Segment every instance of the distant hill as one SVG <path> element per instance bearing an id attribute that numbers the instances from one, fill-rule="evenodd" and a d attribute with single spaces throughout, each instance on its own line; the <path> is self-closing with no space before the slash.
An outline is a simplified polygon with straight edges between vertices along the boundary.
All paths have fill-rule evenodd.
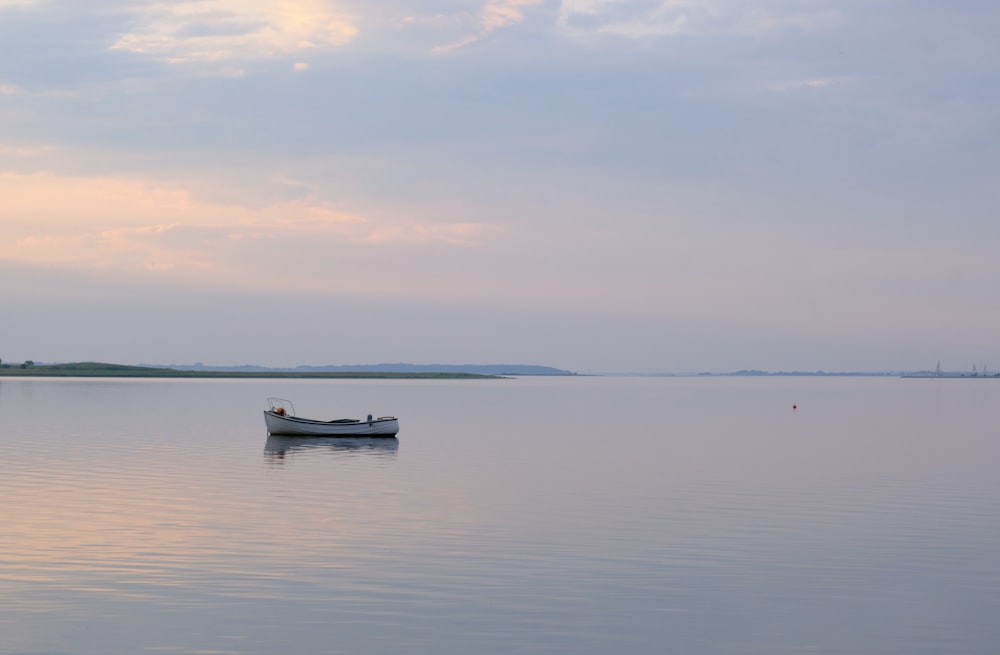
<path id="1" fill-rule="evenodd" d="M 199 363 L 188 365 L 171 364 L 162 367 L 178 370 L 242 372 L 288 372 L 311 373 L 427 373 L 489 375 L 534 376 L 564 376 L 577 375 L 573 372 L 546 366 L 515 364 L 467 364 L 459 365 L 392 363 L 384 363 L 369 365 L 340 365 L 300 366 L 292 368 L 272 368 L 253 365 L 229 366 L 213 366 Z"/>
<path id="2" fill-rule="evenodd" d="M 83 377 L 176 378 L 385 378 L 430 379 L 492 379 L 500 376 L 459 372 L 429 372 L 389 370 L 379 371 L 312 370 L 292 369 L 281 370 L 258 367 L 238 367 L 226 369 L 214 369 L 203 365 L 198 368 L 177 368 L 151 365 L 135 366 L 98 362 L 86 362 L 43 364 L 27 362 L 15 367 L 5 363 L 0 366 L 0 377 Z"/>

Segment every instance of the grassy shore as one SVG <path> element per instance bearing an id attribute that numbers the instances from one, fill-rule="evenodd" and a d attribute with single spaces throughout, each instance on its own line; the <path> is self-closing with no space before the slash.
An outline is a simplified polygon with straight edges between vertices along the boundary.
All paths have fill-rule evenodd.
<path id="1" fill-rule="evenodd" d="M 92 362 L 46 365 L 36 365 L 24 367 L 13 365 L 0 367 L 0 377 L 84 377 L 149 378 L 245 378 L 358 379 L 495 379 L 501 376 L 458 373 L 404 373 L 382 372 L 310 372 L 278 371 L 191 371 L 167 368 L 135 366 Z"/>

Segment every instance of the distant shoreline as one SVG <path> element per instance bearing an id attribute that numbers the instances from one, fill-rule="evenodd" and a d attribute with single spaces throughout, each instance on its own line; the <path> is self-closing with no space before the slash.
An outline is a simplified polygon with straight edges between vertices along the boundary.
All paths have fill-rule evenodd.
<path id="1" fill-rule="evenodd" d="M 933 379 L 1000 379 L 1000 374 L 992 374 L 986 375 L 980 374 L 976 375 L 972 374 L 938 374 L 933 373 L 929 374 L 904 374 L 899 377 L 906 378 Z"/>
<path id="2" fill-rule="evenodd" d="M 245 371 L 187 370 L 168 368 L 97 363 L 74 363 L 72 364 L 36 365 L 27 366 L 13 365 L 0 367 L 0 377 L 39 377 L 142 378 L 275 379 L 483 379 L 505 379 L 506 376 L 455 372 L 395 372 L 387 371 L 365 372 L 321 371 Z"/>
<path id="3" fill-rule="evenodd" d="M 196 379 L 486 379 L 508 379 L 514 377 L 578 376 L 587 377 L 621 376 L 626 377 L 891 377 L 915 379 L 1000 379 L 998 373 L 918 372 L 825 372 L 745 370 L 727 373 L 602 373 L 585 375 L 546 367 L 517 365 L 421 366 L 400 363 L 398 371 L 392 365 L 380 364 L 369 370 L 343 367 L 300 367 L 293 369 L 268 369 L 260 367 L 205 368 L 180 368 L 156 365 L 126 365 L 97 362 L 34 364 L 29 362 L 25 364 L 4 363 L 0 369 L 0 378 L 46 377 Z M 462 368 L 474 369 L 480 372 L 457 370 Z M 426 370 L 430 368 L 446 370 Z"/>

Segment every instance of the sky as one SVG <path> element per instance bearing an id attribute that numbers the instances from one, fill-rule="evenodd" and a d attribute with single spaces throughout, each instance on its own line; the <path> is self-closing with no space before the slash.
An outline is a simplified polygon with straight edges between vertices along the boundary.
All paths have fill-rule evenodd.
<path id="1" fill-rule="evenodd" d="M 582 372 L 868 371 L 1000 367 L 1000 265 L 1000 5 L 987 0 L 383 0 L 0 0 L 0 359 L 10 362 L 104 361 L 122 363 L 294 366 L 393 362 L 541 364 Z"/>

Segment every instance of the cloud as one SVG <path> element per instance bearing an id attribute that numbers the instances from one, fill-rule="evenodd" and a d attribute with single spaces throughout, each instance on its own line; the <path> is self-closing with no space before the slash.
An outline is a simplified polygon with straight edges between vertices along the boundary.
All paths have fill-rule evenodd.
<path id="1" fill-rule="evenodd" d="M 838 82 L 838 80 L 831 78 L 816 78 L 812 79 L 787 81 L 776 82 L 768 86 L 770 90 L 778 92 L 785 92 L 798 90 L 821 89 L 828 87 Z"/>
<path id="2" fill-rule="evenodd" d="M 21 158 L 26 158 L 39 157 L 50 154 L 57 150 L 55 146 L 44 144 L 19 145 L 0 143 L 0 156 L 6 155 Z"/>
<path id="3" fill-rule="evenodd" d="M 219 284 L 257 285 L 271 273 L 277 279 L 299 286 L 288 270 L 275 270 L 274 261 L 293 263 L 309 257 L 312 272 L 334 262 L 328 255 L 384 248 L 424 249 L 429 247 L 476 248 L 500 230 L 494 226 L 455 222 L 434 223 L 406 217 L 375 220 L 358 214 L 336 210 L 314 199 L 297 199 L 277 202 L 259 209 L 202 201 L 185 189 L 135 179 L 108 177 L 73 178 L 44 174 L 21 175 L 0 173 L 0 194 L 6 199 L 0 210 L 0 259 L 29 264 L 116 271 L 170 272 L 180 279 L 200 279 L 209 272 Z"/>
<path id="4" fill-rule="evenodd" d="M 486 5 L 481 13 L 483 29 L 491 31 L 522 22 L 524 18 L 523 8 L 534 5 L 540 4 L 543 0 L 493 0 Z"/>
<path id="5" fill-rule="evenodd" d="M 779 3 L 748 0 L 562 0 L 559 13 L 559 26 L 563 32 L 577 36 L 591 34 L 607 34 L 636 39 L 675 36 L 710 36 L 720 34 L 738 34 L 759 36 L 791 29 L 808 30 L 838 24 L 842 19 L 837 11 L 817 9 L 817 3 L 804 0 L 788 0 Z"/>
<path id="6" fill-rule="evenodd" d="M 136 29 L 121 36 L 112 47 L 174 63 L 221 62 L 235 60 L 250 60 L 282 56 L 302 51 L 323 50 L 346 45 L 357 35 L 358 29 L 352 18 L 336 10 L 323 0 L 287 0 L 283 2 L 272 2 L 265 0 L 191 0 L 186 2 L 153 4 L 143 8 L 138 15 Z"/>
<path id="7" fill-rule="evenodd" d="M 502 233 L 505 229 L 498 225 L 474 223 L 449 223 L 445 224 L 427 224 L 396 226 L 389 226 L 377 229 L 371 233 L 367 240 L 373 243 L 403 243 L 414 244 L 438 242 L 453 245 L 478 245 L 491 236 Z"/>
<path id="8" fill-rule="evenodd" d="M 525 18 L 525 8 L 541 4 L 544 0 L 489 0 L 476 17 L 471 33 L 452 43 L 434 48 L 432 52 L 436 54 L 443 54 L 475 43 L 484 40 L 493 32 L 523 22 Z"/>

